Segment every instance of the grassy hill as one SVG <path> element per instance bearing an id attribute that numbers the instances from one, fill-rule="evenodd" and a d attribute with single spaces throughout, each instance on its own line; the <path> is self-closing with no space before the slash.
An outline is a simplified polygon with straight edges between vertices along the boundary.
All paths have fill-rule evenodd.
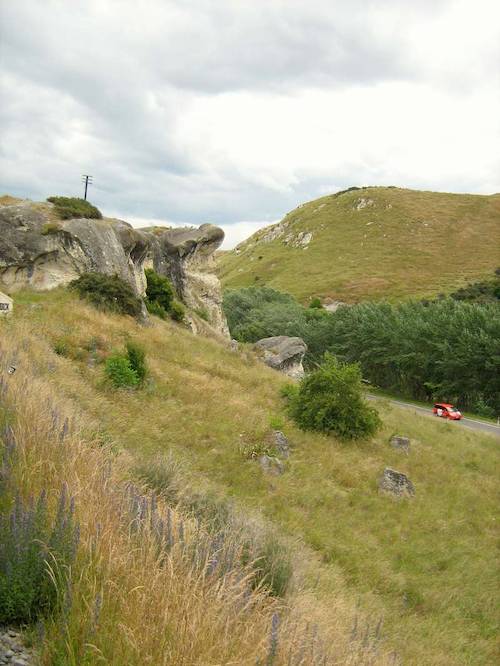
<path id="1" fill-rule="evenodd" d="M 499 451 L 496 439 L 379 403 L 384 426 L 374 440 L 346 445 L 331 437 L 301 432 L 285 417 L 279 388 L 288 380 L 257 362 L 249 352 L 234 353 L 211 340 L 195 337 L 176 323 L 156 321 L 152 327 L 142 327 L 131 319 L 96 311 L 62 288 L 47 294 L 18 293 L 14 318 L 0 322 L 0 359 L 3 397 L 0 419 L 12 422 L 21 450 L 15 475 L 22 496 L 48 486 L 52 498 L 64 479 L 75 499 L 75 513 L 82 527 L 79 556 L 72 570 L 74 581 L 71 611 L 64 626 L 47 627 L 44 663 L 61 663 L 158 664 L 168 654 L 172 664 L 234 663 L 315 664 L 312 645 L 327 647 L 329 664 L 369 664 L 448 665 L 493 663 L 498 615 L 495 606 L 496 473 Z M 245 605 L 240 588 L 215 587 L 197 577 L 180 554 L 163 567 L 147 534 L 137 544 L 130 529 L 119 531 L 119 478 L 150 483 L 178 513 L 189 503 L 196 518 L 211 513 L 219 519 L 233 506 L 244 522 L 243 532 L 271 528 L 289 549 L 295 580 L 283 601 L 255 597 Z M 129 339 L 141 343 L 146 349 L 151 378 L 140 391 L 111 390 L 103 381 L 102 358 Z M 272 428 L 281 428 L 292 442 L 292 453 L 283 476 L 266 476 L 248 453 L 261 449 Z M 396 501 L 378 493 L 377 481 L 386 465 L 407 473 L 416 487 L 415 499 Z M 413 443 L 409 457 L 391 448 L 387 442 L 393 433 L 408 435 Z M 271 616 L 278 611 L 281 618 L 277 657 L 269 658 L 272 644 Z M 305 631 L 309 631 L 303 661 L 297 660 Z M 12 362 L 18 369 L 13 376 L 4 371 Z M 86 645 L 86 658 L 77 650 Z"/>
<path id="2" fill-rule="evenodd" d="M 225 287 L 266 285 L 292 294 L 303 302 L 314 296 L 353 303 L 369 299 L 388 298 L 394 300 L 410 297 L 428 297 L 447 292 L 488 275 L 500 264 L 500 194 L 488 196 L 417 191 L 388 187 L 368 187 L 327 196 L 304 204 L 287 214 L 280 223 L 259 231 L 232 251 L 221 256 L 219 274 Z"/>

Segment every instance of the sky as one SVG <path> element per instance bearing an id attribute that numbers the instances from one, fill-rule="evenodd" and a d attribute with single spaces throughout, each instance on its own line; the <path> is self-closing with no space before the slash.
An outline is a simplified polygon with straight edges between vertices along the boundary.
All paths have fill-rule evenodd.
<path id="1" fill-rule="evenodd" d="M 197 225 L 208 222 L 222 226 L 226 234 L 225 247 L 231 247 L 264 225 L 277 221 L 300 203 L 355 185 L 387 185 L 452 192 L 500 193 L 500 2 L 494 0 L 148 0 L 0 0 L 0 192 L 42 201 L 49 195 L 83 196 L 81 173 L 94 175 L 88 198 L 107 215 L 120 217 L 139 227 L 149 224 Z"/>

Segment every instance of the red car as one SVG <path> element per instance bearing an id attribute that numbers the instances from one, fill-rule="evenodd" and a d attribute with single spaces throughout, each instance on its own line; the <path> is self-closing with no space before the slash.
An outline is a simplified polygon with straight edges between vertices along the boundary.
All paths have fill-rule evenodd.
<path id="1" fill-rule="evenodd" d="M 462 414 L 452 405 L 447 403 L 435 403 L 433 409 L 433 414 L 440 417 L 449 419 L 454 420 L 459 420 L 462 418 Z"/>

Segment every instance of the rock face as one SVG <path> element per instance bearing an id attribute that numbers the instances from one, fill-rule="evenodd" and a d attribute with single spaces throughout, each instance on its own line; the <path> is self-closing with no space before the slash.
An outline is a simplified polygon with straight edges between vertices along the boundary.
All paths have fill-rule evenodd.
<path id="1" fill-rule="evenodd" d="M 303 358 L 307 350 L 307 346 L 303 340 L 298 337 L 276 336 L 259 340 L 254 347 L 262 356 L 263 360 L 268 366 L 296 379 L 301 379 L 304 375 L 304 369 L 302 364 Z"/>
<path id="2" fill-rule="evenodd" d="M 28 286 L 37 290 L 51 289 L 66 284 L 86 272 L 98 272 L 112 275 L 116 274 L 133 286 L 137 294 L 143 296 L 146 288 L 144 269 L 148 264 L 160 274 L 170 278 L 181 300 L 210 324 L 211 328 L 229 339 L 227 323 L 222 308 L 222 295 L 219 281 L 215 274 L 214 253 L 223 241 L 224 233 L 220 228 L 208 224 L 195 228 L 158 228 L 135 229 L 128 223 L 118 219 L 80 219 L 58 220 L 52 204 L 13 200 L 0 207 L 0 283 L 12 291 Z"/>
<path id="3" fill-rule="evenodd" d="M 383 475 L 380 480 L 379 485 L 380 490 L 399 497 L 408 496 L 415 496 L 415 490 L 413 485 L 409 478 L 404 474 L 390 468 L 385 468 Z"/>
<path id="4" fill-rule="evenodd" d="M 121 220 L 95 220 L 81 219 L 59 220 L 54 218 L 52 204 L 36 204 L 32 202 L 23 202 L 0 207 L 0 280 L 12 290 L 28 286 L 38 290 L 49 289 L 66 284 L 83 273 L 91 271 L 118 275 L 132 285 L 139 294 L 144 294 L 145 284 L 143 265 L 149 246 L 148 237 Z"/>
<path id="5" fill-rule="evenodd" d="M 13 309 L 13 299 L 8 296 L 0 291 L 0 316 L 6 316 L 12 313 Z"/>
<path id="6" fill-rule="evenodd" d="M 224 232 L 218 227 L 205 223 L 198 228 L 152 229 L 144 229 L 152 243 L 148 258 L 157 273 L 168 277 L 173 283 L 179 296 L 188 307 L 199 311 L 216 331 L 229 338 L 227 322 L 222 309 L 222 294 L 219 280 L 215 274 L 215 266 L 214 255 L 224 239 Z"/>

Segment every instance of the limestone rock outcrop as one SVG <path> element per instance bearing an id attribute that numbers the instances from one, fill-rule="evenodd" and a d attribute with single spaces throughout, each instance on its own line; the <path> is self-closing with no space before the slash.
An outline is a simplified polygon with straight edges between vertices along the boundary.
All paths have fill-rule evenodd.
<path id="1" fill-rule="evenodd" d="M 224 239 L 224 232 L 219 228 L 210 224 L 204 224 L 197 228 L 144 229 L 152 239 L 149 261 L 156 272 L 169 277 L 182 301 L 191 309 L 200 313 L 217 332 L 229 338 L 227 322 L 222 309 L 222 294 L 219 280 L 215 274 L 215 264 L 214 255 Z"/>
<path id="2" fill-rule="evenodd" d="M 109 219 L 96 220 L 80 219 L 59 220 L 54 216 L 52 204 L 24 202 L 0 207 L 0 281 L 11 291 L 28 286 L 38 290 L 49 289 L 66 284 L 83 273 L 92 271 L 118 275 L 132 285 L 139 295 L 145 293 L 145 283 L 143 265 L 149 246 L 148 237 L 124 221 Z"/>
<path id="3" fill-rule="evenodd" d="M 304 375 L 304 369 L 302 363 L 305 354 L 307 350 L 307 346 L 303 340 L 299 337 L 277 336 L 262 339 L 255 343 L 254 348 L 268 366 L 281 372 L 295 379 L 301 379 Z"/>

